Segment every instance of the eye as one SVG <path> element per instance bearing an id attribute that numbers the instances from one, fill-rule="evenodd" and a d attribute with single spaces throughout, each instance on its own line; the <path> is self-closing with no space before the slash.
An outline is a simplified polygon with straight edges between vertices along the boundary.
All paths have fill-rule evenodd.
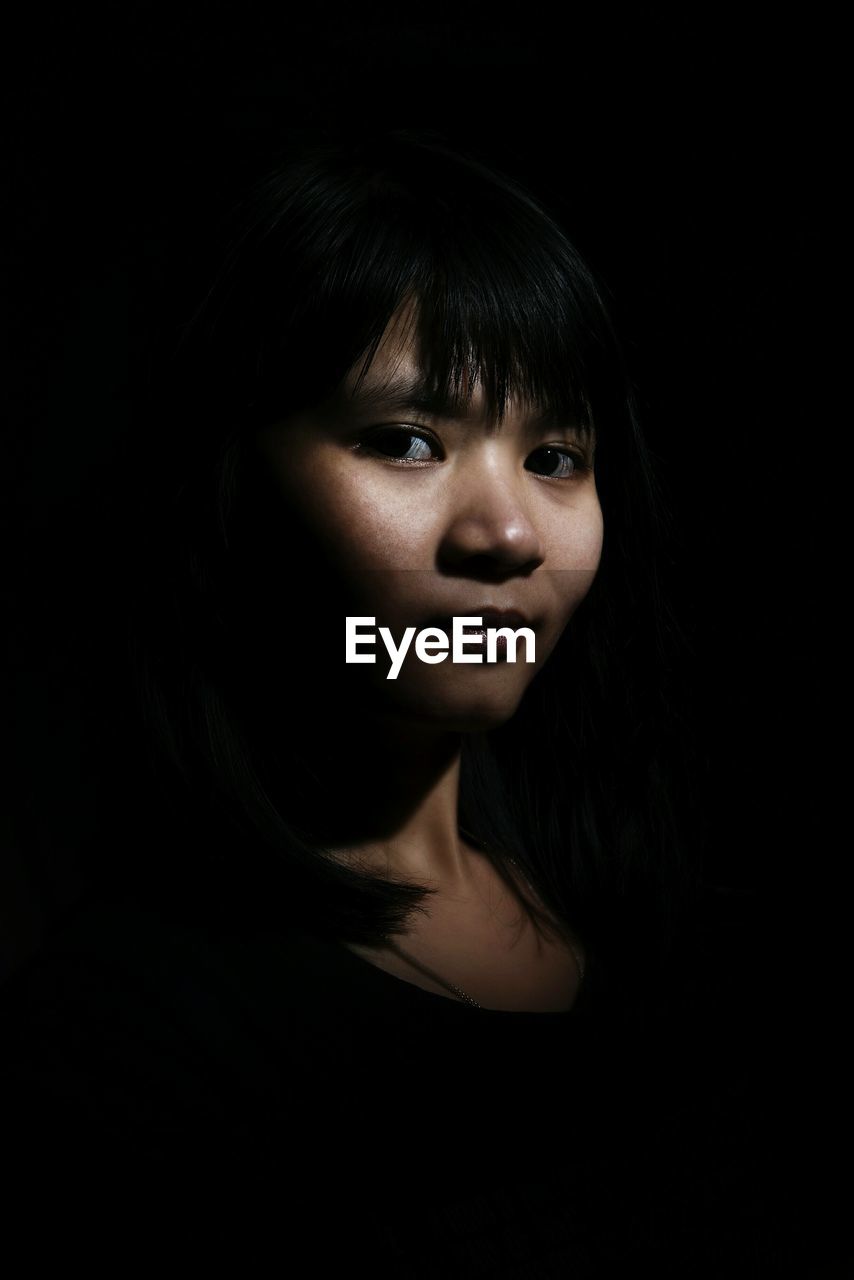
<path id="1" fill-rule="evenodd" d="M 525 466 L 536 473 L 552 479 L 569 479 L 576 473 L 585 469 L 586 464 L 580 455 L 576 454 L 555 446 L 544 446 L 535 450 L 528 458 Z"/>
<path id="2" fill-rule="evenodd" d="M 408 427 L 383 427 L 373 431 L 359 446 L 393 460 L 406 463 L 430 461 L 434 456 L 441 453 L 438 444 L 425 433 L 417 432 Z"/>

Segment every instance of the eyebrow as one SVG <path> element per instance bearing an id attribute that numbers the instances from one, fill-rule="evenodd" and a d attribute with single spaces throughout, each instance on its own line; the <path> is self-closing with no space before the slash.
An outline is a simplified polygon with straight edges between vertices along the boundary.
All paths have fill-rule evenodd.
<path id="1" fill-rule="evenodd" d="M 464 402 L 441 390 L 430 386 L 424 375 L 419 374 L 408 378 L 398 378 L 368 386 L 363 381 L 354 391 L 346 393 L 345 401 L 360 410 L 375 411 L 379 409 L 420 412 L 439 417 L 452 417 L 461 415 L 466 411 Z"/>
<path id="2" fill-rule="evenodd" d="M 444 418 L 465 418 L 469 415 L 466 401 L 440 389 L 430 386 L 425 377 L 419 374 L 409 378 L 398 378 L 373 385 L 360 384 L 356 390 L 345 393 L 344 402 L 359 412 L 367 413 L 381 411 L 410 412 Z M 544 405 L 526 416 L 525 423 L 530 430 L 545 430 L 569 427 L 586 432 L 590 429 L 575 417 L 562 414 L 554 406 Z"/>

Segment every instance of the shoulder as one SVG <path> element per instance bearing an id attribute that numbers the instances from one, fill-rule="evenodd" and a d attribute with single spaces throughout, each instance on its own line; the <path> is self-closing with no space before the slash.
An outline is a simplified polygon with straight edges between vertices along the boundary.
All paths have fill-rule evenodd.
<path id="1" fill-rule="evenodd" d="M 0 1013 L 13 1049 L 31 1056 L 50 1044 L 68 1054 L 96 1049 L 114 1060 L 124 1051 L 130 1064 L 140 1062 L 139 1052 L 169 1045 L 169 1057 L 157 1063 L 178 1075 L 181 1062 L 206 1058 L 210 1070 L 233 1049 L 251 1044 L 253 1021 L 262 1022 L 272 1004 L 287 1014 L 287 1026 L 297 1029 L 300 1013 L 317 1005 L 314 982 L 323 980 L 318 966 L 308 963 L 313 946 L 321 954 L 323 949 L 308 935 L 294 929 L 265 930 L 217 916 L 125 897 L 96 897 L 80 902 L 54 929 L 38 952 L 21 965 L 0 989 Z"/>
<path id="2" fill-rule="evenodd" d="M 94 900 L 79 905 L 0 989 L 0 1021 L 4 1045 L 0 1105 L 5 1157 L 18 1170 L 15 1210 L 27 1239 L 44 1238 L 43 1221 L 51 1220 L 80 1244 L 94 1228 L 105 1249 L 146 1232 L 159 1241 L 217 1239 L 217 1204 L 222 1213 L 222 1241 L 228 1242 L 227 1214 L 251 1183 L 256 1197 L 265 1195 L 261 1174 L 296 1160 L 307 1172 L 324 1157 L 323 1071 L 306 998 L 308 941 L 287 932 L 271 939 L 177 916 L 174 912 L 127 900 Z M 247 1199 L 242 1220 L 253 1222 L 256 1209 Z M 92 1205 L 98 1205 L 98 1224 L 91 1223 Z M 335 1069 L 336 1057 L 329 1053 L 328 1075 Z M 320 1168 L 308 1180 L 319 1186 Z"/>
<path id="3" fill-rule="evenodd" d="M 168 918 L 127 903 L 98 901 L 80 904 L 51 933 L 40 950 L 13 974 L 0 994 L 0 1009 L 7 1048 L 2 1074 L 16 1080 L 19 1094 L 38 1096 L 41 1107 L 73 1098 L 86 1110 L 110 1112 L 115 1122 L 123 1105 L 139 1122 L 146 1099 L 157 1097 L 157 1109 L 182 1106 L 187 1095 L 200 1107 L 205 1089 L 199 1089 L 199 1047 L 196 1032 L 210 1015 L 210 1004 L 200 1000 L 192 947 Z"/>

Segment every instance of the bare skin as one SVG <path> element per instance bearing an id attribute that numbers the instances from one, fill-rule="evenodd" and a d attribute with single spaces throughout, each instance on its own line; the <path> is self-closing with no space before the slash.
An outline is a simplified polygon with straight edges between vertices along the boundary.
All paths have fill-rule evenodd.
<path id="1" fill-rule="evenodd" d="M 490 418 L 477 385 L 465 410 L 413 408 L 400 388 L 417 381 L 421 363 L 406 307 L 391 322 L 359 394 L 345 392 L 333 405 L 263 430 L 257 441 L 285 500 L 322 552 L 333 599 L 336 581 L 349 600 L 347 612 L 375 617 L 389 626 L 398 641 L 405 625 L 426 625 L 432 615 L 467 615 L 492 608 L 519 610 L 536 632 L 536 664 L 426 665 L 407 655 L 399 680 L 387 681 L 380 665 L 341 667 L 341 675 L 367 694 L 358 723 L 339 723 L 320 746 L 320 768 L 335 786 L 323 841 L 340 859 L 435 889 L 399 943 L 407 953 L 489 1009 L 544 1011 L 568 1010 L 578 995 L 580 944 L 539 934 L 516 893 L 458 830 L 461 735 L 497 727 L 510 719 L 596 576 L 604 533 L 589 443 L 574 425 L 545 419 L 534 406 L 513 401 L 502 423 Z M 450 998 L 456 998 L 391 948 L 350 945 L 353 952 L 397 977 Z"/>
<path id="2" fill-rule="evenodd" d="M 545 939 L 539 934 L 518 898 L 479 851 L 461 841 L 462 876 L 451 882 L 425 878 L 420 882 L 439 891 L 430 901 L 429 917 L 419 917 L 404 939 L 406 956 L 394 950 L 347 944 L 352 951 L 390 974 L 440 995 L 448 995 L 447 987 L 433 980 L 407 956 L 467 993 L 485 1008 L 513 1011 L 555 1012 L 572 1008 L 580 988 L 583 951 L 577 940 L 572 948 L 557 938 Z"/>
<path id="3" fill-rule="evenodd" d="M 584 955 L 580 940 L 537 929 L 518 893 L 498 873 L 486 856 L 457 832 L 461 735 L 444 736 L 388 720 L 376 728 L 366 743 L 364 723 L 359 728 L 361 752 L 339 740 L 336 751 L 347 764 L 348 787 L 357 795 L 371 794 L 372 825 L 389 832 L 378 839 L 364 838 L 334 850 L 342 861 L 436 890 L 415 914 L 406 935 L 392 938 L 407 954 L 401 955 L 394 948 L 345 943 L 355 954 L 400 979 L 451 999 L 458 998 L 443 983 L 459 987 L 483 1007 L 497 1010 L 551 1012 L 571 1009 L 580 988 Z M 376 777 L 383 778 L 382 795 L 394 798 L 394 805 L 377 800 Z M 433 971 L 443 982 L 434 981 L 418 965 Z"/>

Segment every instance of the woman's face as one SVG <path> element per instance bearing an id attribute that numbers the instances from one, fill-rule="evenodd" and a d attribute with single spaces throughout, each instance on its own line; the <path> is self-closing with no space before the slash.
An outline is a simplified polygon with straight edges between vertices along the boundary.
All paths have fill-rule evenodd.
<path id="1" fill-rule="evenodd" d="M 282 547 L 281 564 L 313 547 L 320 579 L 314 587 L 341 609 L 328 615 L 341 634 L 328 653 L 339 653 L 342 670 L 331 674 L 368 685 L 377 708 L 453 731 L 489 730 L 510 718 L 594 580 L 601 556 L 603 523 L 592 466 L 592 442 L 571 424 L 538 419 L 536 407 L 511 400 L 501 425 L 487 415 L 479 383 L 464 408 L 432 404 L 420 388 L 422 370 L 406 313 L 400 311 L 388 326 L 376 356 L 357 391 L 353 372 L 333 402 L 262 430 L 257 441 L 291 517 L 289 539 L 300 530 L 300 546 Z M 498 661 L 425 663 L 416 655 L 414 638 L 394 680 L 386 678 L 392 665 L 378 627 L 387 626 L 398 647 L 406 628 L 438 626 L 451 638 L 453 616 L 484 616 L 487 626 L 531 627 L 535 637 L 535 663 L 525 662 L 525 641 L 519 641 L 515 663 L 498 647 Z M 360 646 L 359 653 L 376 655 L 375 665 L 345 664 L 345 617 L 375 618 L 375 626 L 361 625 L 361 633 L 375 636 L 375 646 Z M 500 621 L 485 616 L 487 610 L 512 611 L 521 616 Z M 486 649 L 470 643 L 465 652 L 486 656 Z"/>

